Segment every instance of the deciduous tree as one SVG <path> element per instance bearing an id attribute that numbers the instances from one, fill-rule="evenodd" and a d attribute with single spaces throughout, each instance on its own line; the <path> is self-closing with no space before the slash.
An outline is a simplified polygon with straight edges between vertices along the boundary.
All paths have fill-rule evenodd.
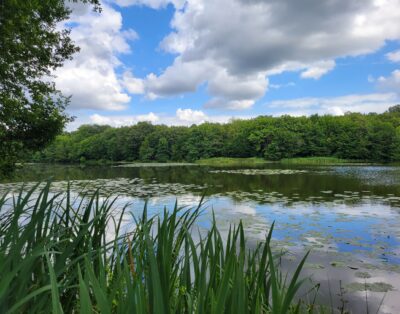
<path id="1" fill-rule="evenodd" d="M 67 1 L 61 0 L 0 0 L 0 7 L 0 151 L 0 169 L 3 173 L 12 169 L 19 156 L 27 150 L 35 151 L 42 148 L 50 142 L 57 134 L 61 133 L 66 122 L 70 120 L 64 110 L 68 103 L 69 99 L 58 91 L 52 79 L 52 72 L 63 65 L 64 61 L 69 59 L 80 49 L 71 41 L 69 29 L 59 29 L 60 22 L 67 20 L 71 12 Z M 99 0 L 80 0 L 80 2 L 92 4 L 95 10 L 100 10 Z"/>

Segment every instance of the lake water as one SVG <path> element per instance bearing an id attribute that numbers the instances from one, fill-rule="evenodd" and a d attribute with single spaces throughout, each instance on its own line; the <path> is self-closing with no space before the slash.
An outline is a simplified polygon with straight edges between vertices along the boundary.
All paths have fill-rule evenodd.
<path id="1" fill-rule="evenodd" d="M 400 167 L 381 166 L 286 166 L 271 164 L 256 168 L 217 168 L 193 165 L 139 164 L 135 165 L 85 167 L 57 165 L 28 165 L 18 171 L 13 179 L 0 183 L 0 192 L 18 189 L 23 182 L 29 182 L 28 186 L 35 182 L 52 177 L 55 189 L 62 189 L 70 179 L 73 191 L 101 189 L 104 195 L 118 195 L 119 204 L 131 202 L 129 210 L 135 214 L 141 214 L 145 200 L 149 199 L 148 206 L 151 213 L 156 214 L 166 206 L 171 209 L 177 199 L 179 205 L 191 207 L 199 203 L 201 196 L 205 195 L 205 211 L 199 223 L 200 228 L 206 229 L 214 212 L 219 226 L 223 232 L 228 230 L 231 224 L 243 221 L 250 244 L 263 240 L 271 224 L 275 221 L 273 240 L 276 249 L 284 249 L 288 251 L 282 260 L 283 269 L 290 271 L 307 250 L 311 250 L 303 274 L 310 278 L 304 291 L 306 297 L 312 298 L 313 293 L 306 294 L 308 289 L 317 283 L 322 283 L 318 295 L 318 301 L 340 309 L 343 305 L 354 313 L 373 313 L 400 313 Z"/>

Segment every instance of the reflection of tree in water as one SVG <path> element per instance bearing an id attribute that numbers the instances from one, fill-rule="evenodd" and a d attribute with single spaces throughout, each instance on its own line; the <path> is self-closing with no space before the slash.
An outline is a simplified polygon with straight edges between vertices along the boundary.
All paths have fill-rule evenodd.
<path id="1" fill-rule="evenodd" d="M 269 175 L 246 175 L 235 173 L 210 173 L 213 168 L 200 166 L 146 167 L 131 167 L 91 166 L 84 167 L 69 165 L 42 165 L 30 165 L 18 170 L 12 181 L 32 181 L 45 180 L 51 177 L 55 180 L 81 180 L 127 178 L 141 178 L 146 183 L 178 183 L 188 185 L 207 185 L 206 196 L 235 191 L 266 193 L 264 192 L 277 192 L 286 197 L 302 200 L 307 200 L 307 198 L 320 196 L 327 200 L 335 200 L 335 194 L 342 194 L 346 191 L 368 191 L 374 195 L 386 196 L 389 194 L 400 195 L 400 185 L 389 185 L 375 184 L 366 178 L 360 177 L 358 173 L 362 172 L 362 167 L 357 167 L 354 171 L 347 170 L 344 176 L 339 167 L 335 167 L 333 172 L 326 168 L 308 168 L 306 173 L 279 174 Z M 383 166 L 384 176 L 400 176 L 400 170 L 389 172 Z M 268 168 L 277 169 L 280 165 L 272 165 Z M 321 191 L 329 191 L 332 193 L 321 193 Z M 379 169 L 375 173 L 379 173 Z"/>

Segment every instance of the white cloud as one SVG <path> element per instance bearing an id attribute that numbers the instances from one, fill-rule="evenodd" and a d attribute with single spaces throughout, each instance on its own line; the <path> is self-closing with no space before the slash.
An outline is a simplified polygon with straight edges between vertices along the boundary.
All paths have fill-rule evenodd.
<path id="1" fill-rule="evenodd" d="M 98 114 L 94 114 L 90 116 L 90 119 L 91 123 L 103 125 L 110 125 L 115 127 L 126 126 L 132 125 L 142 121 L 145 121 L 155 123 L 159 121 L 159 116 L 158 116 L 152 112 L 150 112 L 150 113 L 142 115 L 137 115 L 115 116 L 107 116 Z"/>
<path id="2" fill-rule="evenodd" d="M 128 29 L 121 32 L 121 33 L 124 38 L 128 40 L 134 41 L 139 39 L 140 38 L 138 34 L 135 30 L 131 29 Z"/>
<path id="3" fill-rule="evenodd" d="M 165 70 L 162 74 L 158 76 L 153 73 L 149 74 L 145 82 L 146 91 L 148 99 L 154 99 L 160 97 L 172 96 L 189 92 L 195 92 L 200 85 L 207 82 L 207 89 L 213 97 L 210 102 L 205 105 L 206 108 L 223 108 L 235 110 L 240 110 L 249 108 L 254 104 L 255 100 L 261 98 L 264 94 L 268 85 L 268 80 L 264 74 L 258 73 L 250 75 L 237 76 L 229 74 L 225 69 L 218 66 L 207 60 L 201 60 L 190 62 L 183 62 L 178 56 L 173 64 Z"/>
<path id="4" fill-rule="evenodd" d="M 274 89 L 279 89 L 287 87 L 292 87 L 297 85 L 293 82 L 287 82 L 289 83 L 279 84 L 271 84 L 270 82 L 269 87 L 269 88 Z"/>
<path id="5" fill-rule="evenodd" d="M 212 99 L 206 106 L 236 109 L 248 108 L 264 95 L 268 87 L 265 77 L 287 71 L 301 71 L 301 77 L 317 79 L 334 68 L 336 57 L 355 56 L 374 52 L 385 44 L 386 40 L 400 40 L 400 28 L 398 24 L 400 17 L 400 0 L 354 0 L 346 1 L 272 0 L 187 0 L 184 6 L 181 1 L 168 1 L 177 7 L 171 25 L 173 30 L 160 44 L 161 48 L 168 52 L 178 54 L 174 63 L 158 76 L 153 74 L 149 76 L 146 85 L 147 92 L 152 98 L 175 95 L 195 91 L 199 85 L 207 83 Z M 165 6 L 168 0 L 117 0 L 121 4 L 128 5 L 141 4 L 156 8 Z M 217 80 L 217 76 L 225 78 Z M 248 91 L 247 97 L 242 95 Z"/>
<path id="6" fill-rule="evenodd" d="M 255 75 L 245 76 L 234 76 L 229 74 L 226 69 L 221 69 L 217 71 L 213 77 L 209 79 L 208 84 L 208 91 L 213 95 L 217 97 L 225 98 L 231 100 L 251 100 L 261 98 L 264 94 L 268 86 L 268 80 L 264 74 L 259 73 Z"/>
<path id="7" fill-rule="evenodd" d="M 57 69 L 55 81 L 57 87 L 66 95 L 72 95 L 70 108 L 86 108 L 108 110 L 123 110 L 130 101 L 130 96 L 125 92 L 116 72 L 117 67 L 121 64 L 117 55 L 130 52 L 130 47 L 127 40 L 137 40 L 138 36 L 134 30 L 128 30 L 122 31 L 122 18 L 121 14 L 103 2 L 101 14 L 92 11 L 90 5 L 78 4 L 71 4 L 73 12 L 67 25 L 76 24 L 72 29 L 71 36 L 74 41 L 81 49 L 72 60 L 66 62 L 64 67 Z"/>
<path id="8" fill-rule="evenodd" d="M 140 36 L 132 29 L 122 30 L 122 14 L 106 3 L 102 4 L 103 10 L 101 14 L 92 12 L 90 6 L 79 4 L 70 4 L 73 9 L 70 25 L 74 25 L 71 36 L 81 49 L 74 59 L 56 72 L 56 85 L 67 95 L 72 94 L 72 108 L 85 108 L 111 110 L 120 110 L 126 108 L 131 99 L 129 94 L 145 94 L 148 99 L 172 96 L 196 91 L 203 83 L 211 97 L 204 108 L 240 110 L 251 108 L 268 90 L 270 76 L 287 71 L 299 71 L 302 78 L 318 79 L 335 68 L 335 58 L 371 53 L 383 46 L 387 40 L 400 40 L 400 29 L 397 24 L 400 19 L 400 0 L 339 0 L 310 2 L 310 0 L 185 0 L 114 0 L 119 6 L 141 5 L 159 9 L 171 4 L 176 8 L 171 24 L 173 31 L 162 40 L 160 46 L 164 51 L 177 54 L 174 62 L 159 75 L 151 73 L 144 79 L 137 78 L 127 70 L 120 79 L 116 70 L 122 65 L 118 57 L 131 51 L 129 41 L 137 40 Z M 398 86 L 396 70 L 392 76 L 379 78 L 378 86 L 388 90 Z M 386 55 L 389 60 L 396 62 L 400 59 L 400 51 L 393 51 Z M 332 111 L 339 114 L 343 107 L 338 107 Z M 282 87 L 275 83 L 271 88 Z"/>
<path id="9" fill-rule="evenodd" d="M 387 59 L 393 62 L 400 62 L 400 50 L 396 50 L 398 51 L 394 51 L 386 54 Z"/>
<path id="10" fill-rule="evenodd" d="M 399 96 L 400 98 L 400 69 L 397 69 L 392 72 L 390 76 L 386 77 L 382 76 L 377 79 L 377 83 L 378 87 L 379 88 L 383 90 L 396 92 Z"/>
<path id="11" fill-rule="evenodd" d="M 266 104 L 267 107 L 271 109 L 278 109 L 278 111 L 273 114 L 278 115 L 288 114 L 296 116 L 316 114 L 316 113 L 321 114 L 342 115 L 348 112 L 355 112 L 368 113 L 372 112 L 381 113 L 397 103 L 399 99 L 395 93 L 377 93 L 375 94 L 367 94 L 361 95 L 355 94 L 337 97 L 323 98 L 304 98 L 285 100 L 277 100 Z"/>
<path id="12" fill-rule="evenodd" d="M 150 73 L 147 77 L 146 84 L 147 93 L 159 96 L 171 96 L 188 92 L 194 92 L 201 83 L 205 81 L 213 66 L 202 61 L 186 63 L 182 62 L 180 58 L 177 58 L 172 65 L 167 68 L 160 76 L 156 76 L 154 73 Z"/>
<path id="13" fill-rule="evenodd" d="M 200 110 L 195 110 L 188 108 L 180 108 L 172 115 L 161 113 L 156 113 L 150 112 L 146 114 L 136 115 L 112 115 L 94 114 L 87 116 L 80 115 L 74 122 L 68 124 L 67 131 L 73 131 L 83 124 L 93 124 L 108 125 L 116 127 L 126 126 L 130 126 L 142 121 L 146 121 L 155 124 L 160 124 L 180 126 L 189 126 L 193 124 L 201 124 L 205 122 L 226 123 L 234 119 L 249 119 L 255 117 L 250 115 L 244 116 L 220 115 L 216 115 L 210 116 Z"/>
<path id="14" fill-rule="evenodd" d="M 134 77 L 132 73 L 127 71 L 123 75 L 122 83 L 125 88 L 132 94 L 143 94 L 145 90 L 143 79 L 138 78 Z"/>
<path id="15" fill-rule="evenodd" d="M 251 108 L 255 102 L 254 100 L 228 100 L 224 98 L 213 98 L 204 105 L 205 108 L 216 109 L 225 108 L 223 109 L 234 110 L 242 110 Z"/>
<path id="16" fill-rule="evenodd" d="M 325 61 L 321 61 L 314 64 L 301 73 L 301 77 L 303 78 L 307 78 L 318 79 L 330 71 L 335 67 L 335 61 L 333 60 L 329 60 Z"/>
<path id="17" fill-rule="evenodd" d="M 189 109 L 183 109 L 179 108 L 176 112 L 176 116 L 179 120 L 191 123 L 200 123 L 204 122 L 207 118 L 207 116 L 202 111 Z"/>

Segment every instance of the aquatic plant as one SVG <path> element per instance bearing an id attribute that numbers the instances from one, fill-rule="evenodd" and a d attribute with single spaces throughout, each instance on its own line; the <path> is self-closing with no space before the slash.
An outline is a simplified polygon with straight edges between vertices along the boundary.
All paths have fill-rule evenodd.
<path id="1" fill-rule="evenodd" d="M 277 264 L 278 256 L 273 254 L 270 247 L 273 225 L 264 241 L 251 250 L 247 245 L 243 225 L 232 226 L 224 241 L 214 218 L 207 232 L 198 232 L 196 220 L 202 212 L 202 202 L 194 209 L 179 208 L 177 204 L 170 212 L 166 208 L 161 215 L 148 218 L 146 205 L 141 218 L 136 218 L 126 227 L 124 220 L 128 204 L 116 212 L 114 199 L 100 197 L 99 191 L 74 199 L 68 186 L 65 192 L 53 194 L 48 183 L 42 188 L 34 187 L 27 191 L 21 190 L 19 194 L 0 197 L 0 313 L 28 312 L 37 313 L 75 313 L 130 313 L 297 313 L 303 309 L 303 303 L 296 295 L 304 279 L 299 276 L 308 254 L 301 260 L 290 279 L 282 274 Z"/>
<path id="2" fill-rule="evenodd" d="M 208 172 L 213 173 L 224 173 L 233 174 L 252 175 L 289 175 L 303 173 L 307 173 L 308 171 L 307 170 L 285 169 L 238 169 L 236 170 L 211 170 Z"/>
<path id="3" fill-rule="evenodd" d="M 266 160 L 262 158 L 255 157 L 243 158 L 221 157 L 212 157 L 214 158 L 209 158 L 201 159 L 196 161 L 196 164 L 207 166 L 220 167 L 239 167 L 237 166 L 243 167 L 247 167 L 265 165 L 271 163 L 271 162 Z"/>

